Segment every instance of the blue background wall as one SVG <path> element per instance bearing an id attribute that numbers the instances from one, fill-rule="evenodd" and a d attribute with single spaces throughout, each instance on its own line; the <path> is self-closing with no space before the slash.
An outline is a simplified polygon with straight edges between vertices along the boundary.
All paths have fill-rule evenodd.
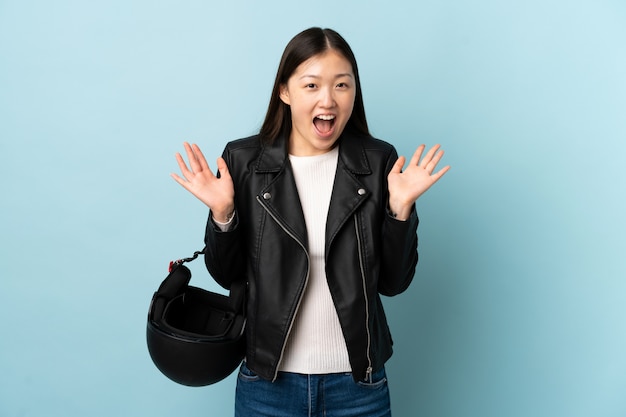
<path id="1" fill-rule="evenodd" d="M 144 338 L 146 314 L 151 294 L 164 277 L 169 259 L 187 256 L 201 247 L 206 209 L 167 176 L 177 168 L 173 155 L 184 140 L 199 142 L 213 162 L 227 141 L 256 132 L 262 121 L 278 60 L 286 42 L 301 29 L 317 24 L 339 30 L 353 46 L 359 62 L 371 130 L 409 155 L 419 143 L 443 143 L 452 171 L 419 202 L 421 260 L 413 286 L 403 295 L 386 301 L 397 352 L 388 365 L 395 416 L 462 417 L 616 417 L 626 415 L 626 282 L 624 200 L 626 137 L 626 4 L 617 0 L 438 1 L 230 1 L 0 1 L 0 416 L 231 416 L 235 378 L 211 387 L 196 389 L 178 386 L 161 375 L 149 359 Z M 215 289 L 200 263 L 192 266 L 194 284 Z"/>

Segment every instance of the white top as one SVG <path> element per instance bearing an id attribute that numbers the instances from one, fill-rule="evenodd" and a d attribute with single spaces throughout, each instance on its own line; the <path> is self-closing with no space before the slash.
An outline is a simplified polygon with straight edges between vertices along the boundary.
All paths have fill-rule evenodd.
<path id="1" fill-rule="evenodd" d="M 325 229 L 338 159 L 338 147 L 324 154 L 312 156 L 289 156 L 293 170 L 307 229 L 310 260 L 310 273 L 304 295 L 295 319 L 279 369 L 282 371 L 306 374 L 319 374 L 343 372 L 350 372 L 351 368 L 345 341 L 328 285 L 325 272 Z"/>

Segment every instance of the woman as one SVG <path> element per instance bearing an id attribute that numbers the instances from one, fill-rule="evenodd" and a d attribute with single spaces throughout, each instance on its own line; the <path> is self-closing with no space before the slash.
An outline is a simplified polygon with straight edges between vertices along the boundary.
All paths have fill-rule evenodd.
<path id="1" fill-rule="evenodd" d="M 258 135 L 228 143 L 217 163 L 218 175 L 213 174 L 198 146 L 185 143 L 189 168 L 179 153 L 176 157 L 184 178 L 172 173 L 173 178 L 211 209 L 206 230 L 206 264 L 213 277 L 227 289 L 234 277 L 246 276 L 248 285 L 246 342 L 248 352 L 238 375 L 235 416 L 389 416 L 390 408 L 384 365 L 392 353 L 392 342 L 379 294 L 393 296 L 405 290 L 412 280 L 417 260 L 417 216 L 414 202 L 450 168 L 434 171 L 443 154 L 437 145 L 424 154 L 424 145 L 419 146 L 405 170 L 405 161 L 390 144 L 371 137 L 367 126 L 356 60 L 347 42 L 331 29 L 310 28 L 295 36 L 288 44 L 281 59 L 264 124 Z"/>

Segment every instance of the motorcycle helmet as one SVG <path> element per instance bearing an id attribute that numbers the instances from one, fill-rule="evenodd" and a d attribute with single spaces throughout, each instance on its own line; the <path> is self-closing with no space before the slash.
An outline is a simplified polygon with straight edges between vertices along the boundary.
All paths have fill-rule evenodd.
<path id="1" fill-rule="evenodd" d="M 188 285 L 191 278 L 191 271 L 182 263 L 195 258 L 200 252 L 196 252 L 194 257 L 172 263 L 169 274 L 155 293 L 150 304 L 147 325 L 147 344 L 150 355 L 157 368 L 166 376 L 177 383 L 188 386 L 206 386 L 220 381 L 228 376 L 239 366 L 245 355 L 245 317 L 244 312 L 246 283 L 242 280 L 232 283 L 230 297 Z"/>

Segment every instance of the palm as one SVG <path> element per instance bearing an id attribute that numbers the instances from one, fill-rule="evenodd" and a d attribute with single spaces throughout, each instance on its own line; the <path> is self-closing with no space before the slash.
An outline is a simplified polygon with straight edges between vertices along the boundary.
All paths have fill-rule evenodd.
<path id="1" fill-rule="evenodd" d="M 184 144 L 189 163 L 188 168 L 183 158 L 178 152 L 176 158 L 184 179 L 174 173 L 172 176 L 177 182 L 208 206 L 212 210 L 220 213 L 231 212 L 234 208 L 234 189 L 233 182 L 225 162 L 222 158 L 218 158 L 217 167 L 220 174 L 219 178 L 212 172 L 203 154 L 197 145 L 190 146 L 187 142 Z"/>
<path id="2" fill-rule="evenodd" d="M 433 173 L 438 163 L 443 155 L 443 151 L 439 149 L 439 145 L 433 146 L 420 161 L 425 145 L 420 145 L 410 160 L 408 165 L 404 171 L 402 169 L 406 160 L 403 156 L 399 157 L 388 176 L 389 201 L 392 211 L 397 212 L 412 204 L 448 171 L 450 167 L 446 166 L 435 173 Z"/>

